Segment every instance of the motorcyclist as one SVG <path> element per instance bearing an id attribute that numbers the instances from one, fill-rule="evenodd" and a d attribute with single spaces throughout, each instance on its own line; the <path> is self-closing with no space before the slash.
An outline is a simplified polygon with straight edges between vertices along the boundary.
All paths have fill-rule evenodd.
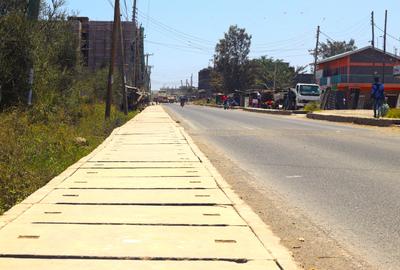
<path id="1" fill-rule="evenodd" d="M 183 109 L 184 106 L 186 101 L 185 97 L 181 97 L 180 100 L 180 104 Z"/>

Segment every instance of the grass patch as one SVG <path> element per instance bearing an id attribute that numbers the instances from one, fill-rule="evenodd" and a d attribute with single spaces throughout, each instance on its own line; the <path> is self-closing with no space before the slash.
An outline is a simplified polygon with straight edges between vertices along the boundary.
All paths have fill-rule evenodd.
<path id="1" fill-rule="evenodd" d="M 210 102 L 207 102 L 207 99 L 198 99 L 200 100 L 196 100 L 192 102 L 195 105 L 205 106 L 208 105 L 214 105 L 216 104 L 214 99 L 210 99 Z"/>
<path id="2" fill-rule="evenodd" d="M 134 116 L 137 112 L 132 112 L 127 116 L 114 109 L 112 113 L 112 118 L 108 121 L 104 121 L 104 104 L 86 104 L 81 106 L 79 119 L 72 122 L 64 112 L 58 112 L 53 114 L 44 121 L 34 121 L 33 111 L 23 111 L 19 109 L 13 109 L 0 114 L 0 215 L 43 186 L 54 177 L 58 175 L 71 165 L 92 151 L 117 127 L 122 125 Z M 79 145 L 74 139 L 78 137 L 84 137 L 87 141 L 87 145 Z"/>
<path id="3" fill-rule="evenodd" d="M 304 108 L 304 111 L 311 112 L 319 111 L 321 110 L 320 107 L 320 103 L 316 102 L 311 102 L 307 104 L 306 104 Z"/>
<path id="4" fill-rule="evenodd" d="M 400 120 L 400 109 L 390 109 L 388 113 L 385 117 L 390 118 L 399 118 Z"/>

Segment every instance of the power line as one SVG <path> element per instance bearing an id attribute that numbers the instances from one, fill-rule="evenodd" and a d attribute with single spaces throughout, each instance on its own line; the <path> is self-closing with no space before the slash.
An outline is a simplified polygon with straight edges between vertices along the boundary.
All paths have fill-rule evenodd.
<path id="1" fill-rule="evenodd" d="M 278 52 L 295 51 L 301 51 L 308 50 L 308 48 L 303 47 L 301 48 L 297 48 L 281 49 L 274 49 L 258 50 L 253 50 L 251 51 L 255 53 L 272 52 Z"/>
<path id="2" fill-rule="evenodd" d="M 114 5 L 111 0 L 108 0 L 108 2 L 113 9 L 114 9 Z"/>
<path id="3" fill-rule="evenodd" d="M 283 43 L 288 43 L 293 44 L 293 42 L 299 41 L 303 41 L 308 39 L 308 37 L 304 35 L 311 35 L 312 33 L 308 31 L 298 36 L 296 36 L 292 38 L 282 40 L 278 40 L 265 43 L 255 44 L 254 45 L 254 46 L 259 47 L 268 47 L 276 45 L 280 45 Z"/>
<path id="4" fill-rule="evenodd" d="M 185 33 L 172 27 L 165 24 L 155 19 L 150 16 L 145 14 L 141 11 L 138 8 L 138 13 L 142 18 L 147 19 L 152 23 L 170 32 L 190 40 L 192 40 L 199 43 L 205 43 L 214 44 L 214 42 L 200 37 L 195 36 L 191 34 Z"/>
<path id="5" fill-rule="evenodd" d="M 395 36 L 388 33 L 385 34 L 395 40 L 400 42 L 400 39 L 395 37 Z M 384 33 L 385 32 L 384 29 L 383 29 L 376 24 L 374 24 L 375 27 Z"/>
<path id="6" fill-rule="evenodd" d="M 124 7 L 123 11 L 125 18 L 126 21 L 129 21 L 129 13 L 128 9 L 127 2 L 128 1 L 124 0 Z"/>
<path id="7" fill-rule="evenodd" d="M 324 36 L 329 40 L 333 41 L 334 42 L 338 42 L 332 38 L 328 35 L 321 31 L 320 30 L 320 34 L 322 34 Z"/>
<path id="8" fill-rule="evenodd" d="M 211 46 L 206 46 L 187 39 L 182 38 L 174 35 L 170 36 L 163 30 L 162 29 L 154 28 L 153 30 L 164 35 L 177 41 L 186 45 L 187 46 L 195 48 L 200 50 L 207 51 L 212 50 L 215 48 Z"/>
<path id="9" fill-rule="evenodd" d="M 213 53 L 212 51 L 206 51 L 195 47 L 185 46 L 186 45 L 172 44 L 154 41 L 146 40 L 147 43 L 157 45 L 166 47 L 171 49 L 182 50 L 184 51 L 198 54 L 199 53 L 207 55 L 209 55 Z"/>
<path id="10" fill-rule="evenodd" d="M 147 14 L 148 19 L 150 15 L 151 0 L 148 0 L 147 13 Z M 149 23 L 149 19 L 148 20 L 147 18 L 146 25 L 146 29 L 148 27 Z"/>

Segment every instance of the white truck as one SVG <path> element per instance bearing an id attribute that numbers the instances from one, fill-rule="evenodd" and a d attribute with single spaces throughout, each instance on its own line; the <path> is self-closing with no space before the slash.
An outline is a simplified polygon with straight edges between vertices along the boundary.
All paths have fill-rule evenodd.
<path id="1" fill-rule="evenodd" d="M 321 90 L 319 85 L 315 84 L 310 84 L 298 83 L 295 88 L 291 88 L 289 91 L 288 96 L 289 107 L 292 107 L 292 109 L 304 108 L 308 103 L 313 102 L 320 102 L 321 96 Z"/>

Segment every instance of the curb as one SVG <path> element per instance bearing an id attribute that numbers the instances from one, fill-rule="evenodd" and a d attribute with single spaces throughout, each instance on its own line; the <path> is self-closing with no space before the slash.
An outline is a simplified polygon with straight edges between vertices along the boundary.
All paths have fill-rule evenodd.
<path id="1" fill-rule="evenodd" d="M 305 114 L 308 112 L 303 111 L 289 111 L 279 110 L 267 109 L 251 108 L 245 107 L 235 106 L 229 109 L 232 110 L 241 110 L 249 112 L 264 113 L 266 114 L 283 115 L 301 114 Z M 201 106 L 217 108 L 224 108 L 224 106 L 222 105 L 216 105 L 212 104 L 212 105 L 207 104 L 205 105 L 198 105 Z"/>
<path id="2" fill-rule="evenodd" d="M 383 127 L 389 127 L 395 125 L 400 125 L 400 119 L 378 119 L 370 118 L 354 117 L 350 116 L 332 115 L 326 115 L 315 113 L 308 113 L 306 118 L 317 120 L 323 120 L 333 122 L 352 123 L 360 125 L 365 125 Z"/>
<path id="3" fill-rule="evenodd" d="M 199 105 L 193 104 L 197 106 L 210 107 L 215 108 L 219 108 L 223 109 L 225 107 L 222 105 L 210 104 L 200 105 Z M 230 110 L 237 110 L 242 109 L 242 107 L 236 106 L 232 107 L 231 106 Z"/>
<path id="4" fill-rule="evenodd" d="M 293 114 L 292 111 L 274 110 L 270 109 L 266 109 L 250 108 L 243 108 L 242 107 L 243 111 L 252 112 L 268 114 L 279 115 L 284 115 L 288 116 Z"/>

